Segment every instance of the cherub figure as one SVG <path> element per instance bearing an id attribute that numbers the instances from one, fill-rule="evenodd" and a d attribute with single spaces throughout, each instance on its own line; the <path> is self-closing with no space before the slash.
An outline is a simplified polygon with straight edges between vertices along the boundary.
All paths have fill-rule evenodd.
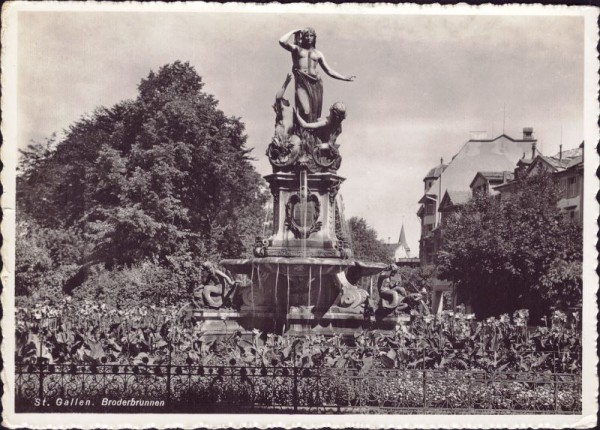
<path id="1" fill-rule="evenodd" d="M 276 93 L 275 100 L 273 107 L 276 115 L 275 124 L 275 135 L 283 141 L 283 137 L 289 135 L 293 126 L 293 111 L 288 100 L 284 96 L 287 87 L 292 78 L 292 74 L 288 73 L 284 82 L 280 90 Z"/>
<path id="2" fill-rule="evenodd" d="M 338 136 L 342 133 L 342 123 L 346 116 L 346 108 L 343 102 L 336 102 L 330 107 L 329 114 L 326 118 L 321 118 L 314 122 L 306 122 L 298 112 L 297 110 L 294 110 L 296 120 L 301 127 L 306 129 L 313 130 L 314 135 L 319 138 L 322 143 L 326 143 L 333 148 L 337 149 L 336 141 Z"/>
<path id="3" fill-rule="evenodd" d="M 408 309 L 408 304 L 403 302 L 408 295 L 406 291 L 396 279 L 394 279 L 398 273 L 398 269 L 395 267 L 391 267 L 388 272 L 384 272 L 379 276 L 378 283 L 378 288 L 380 300 L 379 301 L 379 308 L 391 310 L 395 309 L 400 311 Z"/>
<path id="4" fill-rule="evenodd" d="M 211 262 L 208 261 L 202 264 L 203 272 L 200 285 L 195 288 L 193 294 L 193 302 L 195 307 L 200 308 L 209 307 L 207 308 L 218 309 L 224 307 L 230 307 L 239 285 L 239 282 L 233 280 L 226 274 L 222 271 L 215 268 Z"/>
<path id="5" fill-rule="evenodd" d="M 296 110 L 295 115 L 298 125 L 308 131 L 316 140 L 305 139 L 306 150 L 312 152 L 315 162 L 322 167 L 334 170 L 339 169 L 342 159 L 339 153 L 339 146 L 336 142 L 337 138 L 342 132 L 342 122 L 346 116 L 346 110 L 345 105 L 341 102 L 336 102 L 331 106 L 329 116 L 322 118 L 315 122 L 306 123 Z M 301 135 L 305 133 L 300 132 Z"/>

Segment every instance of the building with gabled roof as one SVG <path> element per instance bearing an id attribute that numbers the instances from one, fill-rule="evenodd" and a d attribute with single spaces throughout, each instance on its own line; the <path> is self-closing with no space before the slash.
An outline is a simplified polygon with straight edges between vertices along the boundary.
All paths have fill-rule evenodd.
<path id="1" fill-rule="evenodd" d="M 562 194 L 557 204 L 557 206 L 562 210 L 573 220 L 579 222 L 583 222 L 583 153 L 584 143 L 582 142 L 579 147 L 566 151 L 562 151 L 562 144 L 560 152 L 552 156 L 548 156 L 538 155 L 527 163 L 523 163 L 517 164 L 513 180 L 496 186 L 494 190 L 505 196 L 510 194 L 514 189 L 519 179 L 544 171 L 552 174 L 561 182 Z"/>
<path id="2" fill-rule="evenodd" d="M 441 202 L 438 210 L 440 213 L 440 225 L 443 226 L 445 217 L 456 209 L 460 206 L 468 202 L 472 197 L 471 191 L 462 191 L 446 190 Z"/>
<path id="3" fill-rule="evenodd" d="M 474 178 L 486 184 L 488 191 L 496 184 L 510 181 L 514 173 L 510 174 L 520 159 L 525 167 L 525 155 L 530 154 L 532 160 L 537 155 L 536 142 L 531 128 L 524 128 L 522 139 L 516 139 L 504 134 L 490 140 L 477 135 L 467 141 L 447 165 L 441 164 L 436 168 L 430 170 L 424 179 L 425 185 L 424 196 L 419 200 L 420 206 L 417 214 L 421 220 L 420 257 L 421 265 L 435 264 L 436 256 L 443 242 L 443 230 L 444 220 L 461 205 L 472 199 L 472 185 L 476 185 Z M 434 278 L 433 283 L 432 310 L 437 313 L 442 310 L 444 295 L 450 295 L 452 304 L 456 305 L 456 296 L 453 284 Z"/>
<path id="4" fill-rule="evenodd" d="M 473 196 L 477 193 L 485 194 L 485 195 L 498 193 L 494 188 L 494 187 L 508 182 L 514 179 L 514 171 L 499 171 L 495 172 L 483 171 L 476 174 L 470 185 L 471 193 Z"/>
<path id="5" fill-rule="evenodd" d="M 417 214 L 421 220 L 420 259 L 422 265 L 432 264 L 436 253 L 440 246 L 439 240 L 435 238 L 434 230 L 439 227 L 441 217 L 440 206 L 441 200 L 449 189 L 450 202 L 454 200 L 452 197 L 458 198 L 460 192 L 463 196 L 471 193 L 470 185 L 478 172 L 497 172 L 512 171 L 524 153 L 530 153 L 534 159 L 537 154 L 536 145 L 532 128 L 524 128 L 522 139 L 515 139 L 505 134 L 489 139 L 478 136 L 467 141 L 446 166 L 442 163 L 436 168 L 431 169 L 424 178 L 425 188 L 423 197 L 419 200 L 420 206 Z"/>

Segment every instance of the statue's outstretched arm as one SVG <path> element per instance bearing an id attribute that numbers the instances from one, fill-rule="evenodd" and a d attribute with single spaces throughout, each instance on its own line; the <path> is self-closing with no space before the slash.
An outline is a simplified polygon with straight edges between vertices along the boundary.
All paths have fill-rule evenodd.
<path id="1" fill-rule="evenodd" d="M 321 54 L 319 57 L 319 63 L 324 71 L 330 76 L 335 79 L 346 81 L 350 81 L 350 82 L 354 80 L 356 76 L 355 75 L 349 76 L 351 77 L 346 77 L 337 72 L 330 67 L 326 61 L 324 56 Z"/>
<path id="2" fill-rule="evenodd" d="M 289 51 L 293 51 L 297 49 L 299 47 L 290 41 L 291 37 L 300 31 L 302 31 L 299 29 L 295 29 L 283 35 L 279 40 L 279 44 L 285 49 Z"/>
<path id="3" fill-rule="evenodd" d="M 298 113 L 296 109 L 294 109 L 294 113 L 297 120 L 301 127 L 308 129 L 315 129 L 320 128 L 327 125 L 328 123 L 327 119 L 321 119 L 318 121 L 310 123 L 307 123 Z"/>

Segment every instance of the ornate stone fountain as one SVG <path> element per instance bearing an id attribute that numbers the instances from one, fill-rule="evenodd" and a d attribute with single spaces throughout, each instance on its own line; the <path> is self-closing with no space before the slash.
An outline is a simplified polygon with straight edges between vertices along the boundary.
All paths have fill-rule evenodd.
<path id="1" fill-rule="evenodd" d="M 276 114 L 275 133 L 267 151 L 274 173 L 266 176 L 273 198 L 273 232 L 268 238 L 257 238 L 252 259 L 224 259 L 220 264 L 235 275 L 245 275 L 246 282 L 240 286 L 222 272 L 212 271 L 223 287 L 203 289 L 204 301 L 197 302 L 196 316 L 205 322 L 205 329 L 216 334 L 256 328 L 279 333 L 319 333 L 324 334 L 351 333 L 360 328 L 384 327 L 393 328 L 398 321 L 393 312 L 376 319 L 369 301 L 369 292 L 356 286 L 361 277 L 373 276 L 385 269 L 385 264 L 359 261 L 353 258 L 338 191 L 345 179 L 336 173 L 342 161 L 337 140 L 341 132 L 347 109 L 342 103 L 333 103 L 326 118 L 319 118 L 322 104 L 322 84 L 316 70 L 316 64 L 325 65 L 323 55 L 314 48 L 314 31 L 307 29 L 285 34 L 280 40 L 281 46 L 292 52 L 295 87 L 295 110 L 283 96 L 292 77 L 290 73 L 276 96 L 274 108 Z M 323 67 L 327 74 L 337 79 L 352 81 L 327 67 Z M 229 296 L 228 304 L 221 300 L 211 304 L 212 296 Z"/>

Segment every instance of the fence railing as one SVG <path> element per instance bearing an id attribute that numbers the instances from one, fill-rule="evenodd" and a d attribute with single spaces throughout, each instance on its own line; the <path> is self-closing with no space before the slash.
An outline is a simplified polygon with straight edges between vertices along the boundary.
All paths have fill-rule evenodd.
<path id="1" fill-rule="evenodd" d="M 199 413 L 369 413 L 512 414 L 516 413 L 567 414 L 581 412 L 581 375 L 577 373 L 531 372 L 490 372 L 477 370 L 427 369 L 387 369 L 371 368 L 367 370 L 323 367 L 156 365 L 111 365 L 47 364 L 17 364 L 15 394 L 17 412 L 82 412 L 165 413 L 176 412 Z"/>

